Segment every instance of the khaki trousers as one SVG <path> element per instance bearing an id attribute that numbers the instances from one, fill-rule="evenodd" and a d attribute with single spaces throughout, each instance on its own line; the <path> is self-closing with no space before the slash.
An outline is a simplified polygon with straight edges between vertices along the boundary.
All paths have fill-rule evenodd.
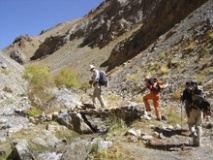
<path id="1" fill-rule="evenodd" d="M 97 84 L 95 84 L 94 89 L 93 96 L 92 97 L 93 105 L 95 106 L 96 103 L 95 98 L 99 98 L 98 99 L 100 102 L 101 107 L 104 108 L 105 108 L 105 105 L 102 95 L 101 96 L 102 92 L 101 87 Z"/>
<path id="2" fill-rule="evenodd" d="M 188 123 L 189 130 L 192 132 L 193 132 L 195 131 L 198 126 L 199 128 L 202 122 L 202 113 L 200 109 L 192 108 L 191 109 L 189 113 L 188 120 L 187 124 Z"/>

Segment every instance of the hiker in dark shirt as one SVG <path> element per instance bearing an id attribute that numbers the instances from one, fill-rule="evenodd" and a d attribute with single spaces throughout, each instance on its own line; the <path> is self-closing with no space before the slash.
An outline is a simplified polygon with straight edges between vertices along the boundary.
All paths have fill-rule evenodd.
<path id="1" fill-rule="evenodd" d="M 181 101 L 184 102 L 184 106 L 187 117 L 189 116 L 190 107 L 192 100 L 192 95 L 191 97 L 192 92 L 190 88 L 190 82 L 186 82 L 184 91 L 183 92 L 181 97 Z"/>
<path id="2" fill-rule="evenodd" d="M 194 81 L 189 81 L 187 82 L 186 82 L 184 91 L 183 92 L 181 97 L 181 101 L 184 103 L 184 107 L 186 112 L 187 118 L 187 122 L 189 129 L 191 138 L 192 136 L 193 138 L 193 142 L 195 146 L 200 146 L 200 138 L 202 130 L 201 128 L 202 118 L 202 113 L 200 109 L 194 104 L 194 95 L 202 94 L 199 92 L 201 92 L 198 88 L 197 83 Z"/>

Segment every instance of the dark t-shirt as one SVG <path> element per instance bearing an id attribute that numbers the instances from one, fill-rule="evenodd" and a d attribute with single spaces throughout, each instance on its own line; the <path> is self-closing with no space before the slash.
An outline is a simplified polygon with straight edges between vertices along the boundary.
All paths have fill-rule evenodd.
<path id="1" fill-rule="evenodd" d="M 186 101 L 184 100 L 191 101 L 192 101 L 192 91 L 187 88 L 185 89 L 184 89 L 181 99 L 181 101 Z"/>

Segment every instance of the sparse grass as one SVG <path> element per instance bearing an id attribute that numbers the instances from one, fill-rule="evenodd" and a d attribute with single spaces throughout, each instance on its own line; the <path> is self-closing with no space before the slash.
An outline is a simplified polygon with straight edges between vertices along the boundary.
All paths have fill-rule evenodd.
<path id="1" fill-rule="evenodd" d="M 60 126 L 60 129 L 56 130 L 56 134 L 55 134 L 58 138 L 62 139 L 66 138 L 64 139 L 70 140 L 75 139 L 75 138 L 80 136 L 78 133 L 72 130 L 71 130 L 64 126 Z"/>
<path id="2" fill-rule="evenodd" d="M 38 144 L 34 143 L 30 141 L 28 141 L 30 148 L 30 149 L 34 151 L 34 153 L 44 152 L 49 150 L 49 148 Z"/>
<path id="3" fill-rule="evenodd" d="M 185 62 L 181 60 L 179 62 L 179 67 L 183 69 L 184 67 L 185 69 Z"/>
<path id="4" fill-rule="evenodd" d="M 184 88 L 179 87 L 181 88 L 178 88 L 173 92 L 172 97 L 173 100 L 179 100 L 181 96 L 183 89 Z"/>
<path id="5" fill-rule="evenodd" d="M 93 159 L 95 154 L 97 154 L 100 148 L 99 144 L 97 143 L 99 142 L 92 144 L 90 151 L 90 153 L 88 154 L 90 154 L 88 158 L 86 159 L 88 160 L 92 160 Z"/>
<path id="6" fill-rule="evenodd" d="M 198 84 L 202 84 L 202 82 L 206 79 L 205 75 L 200 74 L 196 74 L 192 76 L 196 78 L 194 79 L 196 79 Z"/>
<path id="7" fill-rule="evenodd" d="M 149 71 L 153 71 L 158 70 L 159 66 L 155 63 L 151 62 L 149 67 Z"/>
<path id="8" fill-rule="evenodd" d="M 44 125 L 38 125 L 36 126 L 40 128 L 38 129 L 26 128 L 21 130 L 21 131 L 15 133 L 10 135 L 11 136 L 7 137 L 7 141 L 0 143 L 0 148 L 3 148 L 6 153 L 6 155 L 2 155 L 2 157 L 0 154 L 0 159 L 3 160 L 5 160 L 9 155 L 14 147 L 12 144 L 14 144 L 14 140 L 21 139 L 25 139 L 27 140 L 29 144 L 29 148 L 35 152 L 39 152 L 47 150 L 48 149 L 44 147 L 33 143 L 32 144 L 31 139 L 37 136 L 37 132 L 42 130 L 43 128 L 44 130 Z"/>
<path id="9" fill-rule="evenodd" d="M 213 67 L 209 67 L 208 69 L 208 73 L 211 74 L 213 74 Z"/>
<path id="10" fill-rule="evenodd" d="M 137 80 L 140 76 L 139 72 L 136 72 L 132 74 L 127 74 L 126 77 L 127 80 Z"/>
<path id="11" fill-rule="evenodd" d="M 190 50 L 191 51 L 196 47 L 196 43 L 194 41 L 192 42 L 186 47 L 185 46 L 185 50 Z"/>
<path id="12" fill-rule="evenodd" d="M 127 102 L 124 100 L 119 99 L 117 100 L 110 101 L 106 99 L 107 101 L 107 107 L 110 108 L 119 108 L 125 106 Z"/>
<path id="13" fill-rule="evenodd" d="M 135 69 L 134 73 L 128 74 L 126 75 L 126 79 L 129 80 L 137 80 L 140 76 L 140 72 L 141 72 L 139 68 L 135 68 Z"/>
<path id="14" fill-rule="evenodd" d="M 11 139 L 8 143 L 8 139 L 6 142 L 1 142 L 0 146 L 3 150 L 5 152 L 0 155 L 0 160 L 6 160 L 10 153 L 11 153 L 12 149 L 11 144 Z"/>
<path id="15" fill-rule="evenodd" d="M 109 94 L 105 95 L 105 98 L 110 101 L 118 101 L 120 98 L 120 96 L 116 94 L 110 93 L 112 94 Z"/>
<path id="16" fill-rule="evenodd" d="M 115 117 L 111 119 L 111 122 L 109 128 L 109 133 L 111 133 L 118 132 L 119 130 L 119 132 L 127 128 L 127 126 L 123 119 L 116 117 Z"/>
<path id="17" fill-rule="evenodd" d="M 85 82 L 79 85 L 81 86 L 79 88 L 85 92 L 86 94 L 86 92 L 90 87 L 90 86 L 88 82 Z"/>
<path id="18" fill-rule="evenodd" d="M 159 58 L 160 60 L 165 59 L 166 59 L 166 55 L 167 56 L 165 51 L 163 51 L 159 53 Z"/>
<path id="19" fill-rule="evenodd" d="M 178 106 L 174 106 L 172 105 L 168 107 L 169 108 L 165 110 L 165 114 L 167 118 L 167 123 L 170 124 L 174 125 L 179 124 L 180 124 L 181 120 L 181 113 L 179 114 L 178 115 L 177 110 Z"/>
<path id="20" fill-rule="evenodd" d="M 143 101 L 142 96 L 140 94 L 139 96 L 135 96 L 133 100 L 138 103 L 142 103 Z"/>
<path id="21" fill-rule="evenodd" d="M 208 84 L 204 86 L 205 90 L 213 90 L 213 83 L 208 83 Z"/>
<path id="22" fill-rule="evenodd" d="M 3 106 L 11 104 L 15 102 L 15 100 L 13 99 L 7 99 L 3 101 L 0 101 L 0 106 L 2 106 L 3 108 Z"/>
<path id="23" fill-rule="evenodd" d="M 213 38 L 213 32 L 209 32 L 209 37 Z"/>
<path id="24" fill-rule="evenodd" d="M 1 69 L 0 72 L 1 73 L 7 75 L 9 75 L 10 71 L 5 69 Z"/>
<path id="25" fill-rule="evenodd" d="M 30 110 L 28 111 L 28 115 L 31 117 L 37 116 L 41 114 L 42 112 L 42 110 L 38 107 L 34 107 L 30 108 Z"/>
<path id="26" fill-rule="evenodd" d="M 115 144 L 107 149 L 103 150 L 99 150 L 96 145 L 95 147 L 94 145 L 95 152 L 88 157 L 87 160 L 125 160 L 123 159 L 128 160 L 134 160 L 134 158 L 131 158 L 131 152 L 129 150 L 125 149 L 125 146 L 124 146 L 120 143 L 119 142 Z"/>
<path id="27" fill-rule="evenodd" d="M 167 65 L 162 65 L 160 68 L 160 74 L 163 75 L 169 72 L 169 67 L 168 69 Z"/>
<path id="28" fill-rule="evenodd" d="M 78 86 L 79 86 L 78 80 L 77 79 L 77 75 L 76 71 L 72 68 L 65 67 L 67 68 L 63 68 L 56 76 L 55 79 L 55 83 L 57 87 L 60 87 L 64 85 L 65 86 L 68 88 L 74 88 Z"/>

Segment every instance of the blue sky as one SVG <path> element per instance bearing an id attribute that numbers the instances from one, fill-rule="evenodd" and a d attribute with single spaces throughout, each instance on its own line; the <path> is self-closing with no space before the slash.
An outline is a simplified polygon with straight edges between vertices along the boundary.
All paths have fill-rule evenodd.
<path id="1" fill-rule="evenodd" d="M 86 14 L 92 9 L 96 8 L 100 3 L 105 0 L 0 0 L 0 50 L 12 43 L 15 38 L 21 35 L 27 35 L 33 36 L 38 35 L 41 31 L 52 27 L 62 22 L 82 17 Z"/>

